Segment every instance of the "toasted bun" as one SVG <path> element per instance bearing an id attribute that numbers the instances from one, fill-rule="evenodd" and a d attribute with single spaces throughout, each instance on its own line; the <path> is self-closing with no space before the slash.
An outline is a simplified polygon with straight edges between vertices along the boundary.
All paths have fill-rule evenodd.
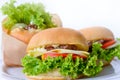
<path id="1" fill-rule="evenodd" d="M 39 77 L 35 76 L 27 76 L 28 80 L 67 80 L 62 77 L 58 77 L 46 76 Z"/>
<path id="2" fill-rule="evenodd" d="M 53 76 L 55 77 L 51 76 L 27 76 L 28 80 L 70 80 L 72 79 L 68 78 L 67 79 L 63 77 L 57 77 Z M 78 79 L 83 78 L 88 76 L 86 76 L 81 74 L 81 76 L 80 74 Z"/>
<path id="3" fill-rule="evenodd" d="M 60 44 L 72 44 L 78 46 L 79 49 L 87 51 L 88 50 L 88 46 L 86 40 L 83 35 L 79 32 L 75 30 L 67 28 L 50 28 L 52 29 L 47 29 L 42 31 L 38 33 L 34 36 L 33 36 L 28 45 L 27 50 L 28 51 L 33 49 L 36 48 L 47 45 Z"/>
<path id="4" fill-rule="evenodd" d="M 55 70 L 47 73 L 41 74 L 37 76 L 28 76 L 26 75 L 29 80 L 71 80 L 70 77 L 65 77 L 60 74 L 58 70 Z M 79 78 L 83 78 L 85 76 L 81 74 L 80 76 L 79 74 Z"/>
<path id="5" fill-rule="evenodd" d="M 11 31 L 6 29 L 4 27 L 2 28 L 5 33 L 9 34 L 17 39 L 22 41 L 27 44 L 28 44 L 28 43 L 33 35 L 37 33 L 35 32 L 39 32 L 37 31 L 30 31 L 18 28 L 16 28 L 12 30 Z M 62 23 L 60 17 L 56 14 L 51 14 L 53 23 L 56 25 L 58 26 L 56 27 L 62 27 Z M 8 19 L 6 17 L 2 22 L 2 23 L 6 20 Z"/>
<path id="6" fill-rule="evenodd" d="M 45 73 L 35 76 L 28 76 L 26 75 L 29 80 L 66 80 L 66 78 L 60 74 L 58 69 L 56 69 L 47 73 Z"/>
<path id="7" fill-rule="evenodd" d="M 80 29 L 80 31 L 85 37 L 88 41 L 99 40 L 104 39 L 102 40 L 110 39 L 114 39 L 114 36 L 112 32 L 107 28 L 98 26 L 93 26 L 95 27 L 90 27 L 82 29 Z"/>

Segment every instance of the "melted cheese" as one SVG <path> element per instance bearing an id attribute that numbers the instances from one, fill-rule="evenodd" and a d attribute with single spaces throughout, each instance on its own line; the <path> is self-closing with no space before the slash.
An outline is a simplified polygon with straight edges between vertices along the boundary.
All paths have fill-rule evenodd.
<path id="1" fill-rule="evenodd" d="M 88 56 L 90 54 L 88 52 L 84 51 L 71 50 L 65 49 L 54 49 L 50 51 L 52 52 L 65 53 L 78 54 L 79 55 Z"/>
<path id="2" fill-rule="evenodd" d="M 46 49 L 42 48 L 37 48 L 33 50 L 31 50 L 27 53 L 29 54 L 27 55 L 36 57 L 46 53 L 53 52 L 62 53 L 60 54 L 64 53 L 68 53 L 69 55 L 69 53 L 74 54 L 83 55 L 84 56 L 88 56 L 90 54 L 88 52 L 84 51 L 73 50 L 65 49 L 55 49 L 48 51 Z"/>

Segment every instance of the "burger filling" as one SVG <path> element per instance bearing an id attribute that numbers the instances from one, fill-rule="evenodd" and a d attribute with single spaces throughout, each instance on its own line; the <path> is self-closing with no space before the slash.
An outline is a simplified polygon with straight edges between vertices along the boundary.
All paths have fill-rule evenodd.
<path id="1" fill-rule="evenodd" d="M 74 45 L 63 44 L 61 45 L 49 45 L 43 46 L 39 48 L 35 48 L 35 49 L 29 51 L 28 54 L 28 55 L 36 57 L 46 53 L 56 52 L 57 53 L 72 53 L 85 56 L 86 56 L 86 58 L 89 53 L 85 51 L 80 51 L 80 49 L 78 49 L 78 47 Z M 36 54 L 35 55 L 35 53 L 36 53 Z"/>
<path id="2" fill-rule="evenodd" d="M 114 46 L 112 45 L 117 45 L 115 43 L 117 42 L 113 39 L 108 39 L 110 40 L 100 40 L 92 41 L 88 41 L 89 48 L 89 52 L 91 52 L 92 48 L 92 44 L 96 42 L 102 44 L 101 48 L 102 47 L 104 49 L 110 48 Z"/>
<path id="3" fill-rule="evenodd" d="M 58 49 L 65 49 L 76 50 L 80 50 L 76 47 L 78 46 L 72 45 L 70 45 L 66 44 L 68 45 L 63 44 L 61 45 L 54 45 L 50 46 L 52 45 L 45 46 L 46 51 L 47 50 Z"/>
<path id="4" fill-rule="evenodd" d="M 115 39 L 117 40 L 100 40 L 93 42 L 89 49 L 90 55 L 93 55 L 94 50 L 95 51 L 97 56 L 98 56 L 99 61 L 101 58 L 101 60 L 109 62 L 116 56 L 119 58 L 120 58 L 120 51 L 119 53 L 120 49 L 120 39 Z M 94 45 L 96 45 L 96 47 L 93 46 Z"/>
<path id="5" fill-rule="evenodd" d="M 109 39 L 111 40 L 100 40 L 92 41 L 88 41 L 88 44 L 91 48 L 92 46 L 92 44 L 96 42 L 97 42 L 101 44 L 102 44 L 102 48 L 104 48 L 104 49 L 116 43 L 117 42 L 113 39 Z"/>
<path id="6" fill-rule="evenodd" d="M 41 74 L 46 73 L 46 74 L 57 69 L 61 75 L 63 75 L 65 77 L 70 77 L 74 79 L 79 77 L 80 74 L 83 74 L 87 76 L 93 76 L 97 74 L 102 70 L 102 66 L 103 64 L 101 62 L 97 63 L 97 57 L 96 55 L 92 56 L 90 56 L 88 52 L 79 50 L 77 47 L 78 46 L 72 45 L 52 45 L 50 46 L 46 46 L 39 48 L 37 48 L 28 52 L 28 56 L 27 54 L 22 60 L 22 64 L 24 68 L 23 72 L 27 75 L 35 76 L 39 76 Z M 74 46 L 75 48 L 72 47 Z"/>

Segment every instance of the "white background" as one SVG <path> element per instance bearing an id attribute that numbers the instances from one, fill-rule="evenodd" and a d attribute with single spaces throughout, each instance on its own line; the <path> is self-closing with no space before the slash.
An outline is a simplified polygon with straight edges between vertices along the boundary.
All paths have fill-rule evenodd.
<path id="1" fill-rule="evenodd" d="M 17 3 L 18 4 L 26 2 L 42 2 L 45 6 L 47 11 L 49 11 L 51 13 L 57 13 L 60 17 L 63 23 L 63 27 L 68 27 L 78 30 L 85 27 L 94 26 L 104 26 L 112 30 L 115 36 L 116 37 L 120 37 L 120 29 L 119 31 L 120 23 L 120 0 L 18 0 Z M 0 0 L 0 7 L 6 2 L 10 0 Z M 5 16 L 2 15 L 0 11 L 0 23 Z M 0 27 L 0 31 L 1 33 L 1 29 Z M 1 41 L 0 43 L 1 46 Z M 1 26 L 1 22 L 0 24 Z M 0 39 L 1 40 L 1 36 Z"/>
<path id="2" fill-rule="evenodd" d="M 120 28 L 120 0 L 18 0 L 17 3 L 18 4 L 26 2 L 42 2 L 45 6 L 47 11 L 51 12 L 52 13 L 56 13 L 61 17 L 63 24 L 64 27 L 68 27 L 76 29 L 80 29 L 85 27 L 94 26 L 103 26 L 107 27 L 112 30 L 116 37 L 119 37 L 120 35 L 119 26 Z M 8 0 L 0 0 L 0 6 L 4 4 L 6 1 L 10 1 Z M 3 16 L 0 12 L 0 22 L 3 18 Z"/>

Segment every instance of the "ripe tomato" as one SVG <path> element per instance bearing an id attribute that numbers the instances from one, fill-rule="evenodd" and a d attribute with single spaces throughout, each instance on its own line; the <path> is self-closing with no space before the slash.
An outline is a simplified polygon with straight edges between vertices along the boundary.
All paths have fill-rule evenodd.
<path id="1" fill-rule="evenodd" d="M 62 56 L 63 58 L 67 57 L 69 53 L 62 53 L 52 52 L 48 52 L 50 53 L 46 53 L 42 55 L 42 60 L 46 59 L 48 56 L 51 57 L 55 57 Z M 74 61 L 77 57 L 85 59 L 87 58 L 87 56 L 75 54 L 73 52 L 72 57 L 72 58 Z"/>
<path id="2" fill-rule="evenodd" d="M 112 45 L 116 42 L 115 40 L 111 40 L 103 44 L 102 48 L 104 48 L 104 49 Z"/>

